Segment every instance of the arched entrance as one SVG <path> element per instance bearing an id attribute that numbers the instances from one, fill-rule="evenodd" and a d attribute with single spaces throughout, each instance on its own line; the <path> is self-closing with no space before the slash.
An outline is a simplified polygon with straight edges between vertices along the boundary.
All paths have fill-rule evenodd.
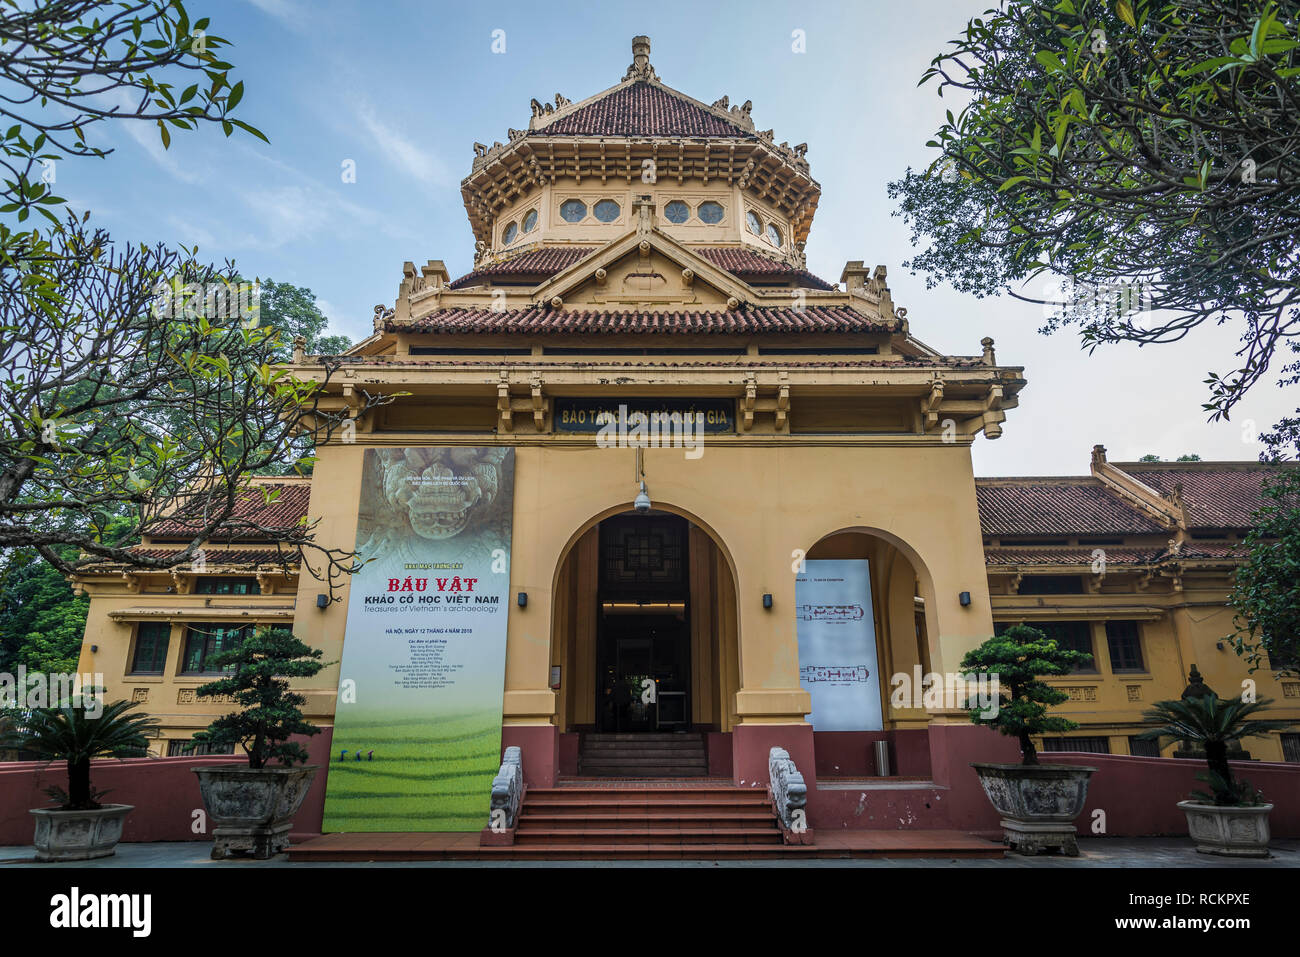
<path id="1" fill-rule="evenodd" d="M 827 678 L 805 661 L 801 630 L 801 683 L 813 693 L 812 723 L 818 780 L 865 775 L 927 776 L 930 772 L 927 727 L 933 716 L 920 706 L 920 681 L 940 663 L 937 643 L 933 641 L 933 584 L 924 563 L 906 543 L 876 528 L 842 528 L 824 536 L 808 548 L 806 558 L 809 575 L 843 574 L 858 565 L 867 620 L 842 629 L 847 645 L 841 665 L 864 657 L 873 662 L 875 674 L 847 682 L 840 672 Z M 839 685 L 837 694 L 854 699 L 840 702 L 823 690 L 832 679 Z M 874 746 L 883 741 L 888 747 L 887 766 L 882 767 Z M 850 639 L 868 639 L 872 647 L 865 655 Z M 863 722 L 856 724 L 822 718 L 841 718 L 844 711 Z M 902 694 L 916 685 L 918 694 Z M 831 710 L 838 703 L 841 715 Z"/>
<path id="2" fill-rule="evenodd" d="M 573 540 L 560 562 L 555 581 L 551 643 L 552 683 L 560 691 L 556 719 L 561 735 L 561 761 L 568 749 L 563 739 L 581 735 L 614 734 L 622 735 L 687 734 L 700 736 L 731 731 L 739 680 L 736 592 L 730 562 L 710 531 L 690 516 L 668 506 L 658 505 L 648 512 L 620 511 L 594 518 Z"/>

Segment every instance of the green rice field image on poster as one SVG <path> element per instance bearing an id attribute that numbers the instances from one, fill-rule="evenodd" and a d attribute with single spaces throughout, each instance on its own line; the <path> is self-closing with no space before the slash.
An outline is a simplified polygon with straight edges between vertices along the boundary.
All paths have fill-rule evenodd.
<path id="1" fill-rule="evenodd" d="M 362 560 L 371 559 L 351 580 L 331 757 L 327 775 L 323 831 L 478 831 L 488 823 L 491 784 L 500 764 L 515 451 L 492 447 L 410 447 L 365 450 L 355 546 Z"/>

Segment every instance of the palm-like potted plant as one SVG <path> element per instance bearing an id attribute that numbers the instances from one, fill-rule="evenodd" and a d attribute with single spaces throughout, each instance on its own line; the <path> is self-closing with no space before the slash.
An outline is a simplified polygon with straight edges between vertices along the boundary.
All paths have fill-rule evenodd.
<path id="1" fill-rule="evenodd" d="M 1229 749 L 1244 739 L 1290 728 L 1290 722 L 1252 718 L 1272 704 L 1271 698 L 1244 702 L 1242 698 L 1221 699 L 1211 694 L 1157 702 L 1143 714 L 1146 721 L 1160 725 L 1137 736 L 1143 739 L 1173 738 L 1204 749 L 1208 769 L 1197 777 L 1208 784 L 1211 792 L 1196 791 L 1178 805 L 1186 814 L 1190 836 L 1194 839 L 1198 852 L 1230 856 L 1268 857 L 1269 832 L 1268 817 L 1272 807 L 1246 780 L 1235 778 L 1229 760 Z"/>
<path id="2" fill-rule="evenodd" d="M 149 756 L 148 738 L 160 725 L 156 719 L 132 713 L 139 703 L 123 701 L 102 704 L 102 698 L 88 693 L 82 704 L 36 709 L 15 717 L 0 747 L 33 753 L 38 759 L 67 762 L 68 789 L 53 786 L 45 790 L 60 806 L 30 810 L 36 819 L 34 842 L 37 860 L 50 861 L 85 860 L 113 855 L 132 805 L 99 803 L 106 792 L 94 788 L 91 782 L 92 759 L 106 757 L 121 758 Z"/>
<path id="3" fill-rule="evenodd" d="M 309 752 L 291 736 L 319 734 L 319 728 L 306 721 L 300 709 L 306 698 L 290 690 L 288 679 L 315 676 L 322 668 L 321 651 L 305 645 L 288 629 L 262 627 L 212 658 L 214 666 L 227 670 L 227 675 L 197 688 L 197 696 L 229 695 L 241 709 L 216 719 L 206 730 L 194 735 L 194 742 L 218 748 L 239 745 L 247 754 L 248 766 L 220 765 L 194 768 L 214 833 L 213 859 L 222 859 L 234 851 L 251 851 L 256 858 L 266 859 L 286 847 L 292 819 L 304 801 L 319 766 L 306 764 Z"/>
<path id="4" fill-rule="evenodd" d="M 1088 654 L 1060 647 L 1040 630 L 1018 624 L 964 655 L 960 668 L 968 679 L 979 673 L 996 679 L 999 698 L 995 710 L 970 710 L 972 723 L 989 726 L 1019 740 L 1022 758 L 1021 764 L 972 763 L 990 800 L 1001 815 L 1005 843 L 1021 854 L 1035 854 L 1052 848 L 1072 857 L 1079 854 L 1073 821 L 1083 810 L 1089 779 L 1095 768 L 1069 765 L 1039 765 L 1032 736 L 1050 732 L 1066 732 L 1079 726 L 1073 721 L 1046 713 L 1049 707 L 1066 701 L 1069 696 L 1040 679 L 1044 676 L 1061 676 L 1092 660 Z"/>

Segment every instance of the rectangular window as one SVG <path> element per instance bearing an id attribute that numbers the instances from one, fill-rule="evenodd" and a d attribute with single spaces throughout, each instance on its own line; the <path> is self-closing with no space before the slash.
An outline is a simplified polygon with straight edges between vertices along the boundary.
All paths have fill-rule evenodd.
<path id="1" fill-rule="evenodd" d="M 1300 763 L 1300 734 L 1296 733 L 1284 733 L 1280 735 L 1283 753 L 1283 761 L 1290 763 Z"/>
<path id="2" fill-rule="evenodd" d="M 1081 577 L 1069 575 L 1064 576 L 1050 575 L 1027 575 L 1022 579 L 1019 589 L 1019 595 L 1042 595 L 1083 594 L 1084 590 Z"/>
<path id="3" fill-rule="evenodd" d="M 168 743 L 167 756 L 202 756 L 216 754 L 234 754 L 234 744 L 217 747 L 205 744 L 196 744 L 188 740 L 170 740 Z"/>
<path id="4" fill-rule="evenodd" d="M 210 659 L 221 652 L 235 645 L 251 629 L 251 625 L 233 625 L 217 623 L 197 623 L 187 627 L 185 650 L 180 674 L 218 674 L 222 671 L 209 664 Z"/>
<path id="5" fill-rule="evenodd" d="M 1041 631 L 1050 639 L 1057 641 L 1059 647 L 1084 653 L 1093 656 L 1089 662 L 1074 669 L 1072 673 L 1097 673 L 1097 668 L 1093 648 L 1090 622 L 1084 621 L 1028 621 L 1023 624 Z M 1001 636 L 1014 622 L 995 622 L 995 635 Z"/>
<path id="6" fill-rule="evenodd" d="M 1091 625 L 1086 621 L 1052 621 L 1032 624 L 1046 633 L 1047 637 L 1057 641 L 1059 647 L 1084 653 L 1092 656 L 1088 662 L 1073 669 L 1073 673 L 1096 673 L 1098 669 L 1094 652 Z"/>
<path id="7" fill-rule="evenodd" d="M 246 595 L 259 594 L 256 578 L 229 578 L 198 576 L 195 581 L 194 594 L 217 595 Z"/>
<path id="8" fill-rule="evenodd" d="M 1043 752 L 1078 752 L 1102 754 L 1110 754 L 1109 739 L 1103 736 L 1080 736 L 1078 737 L 1047 737 L 1043 739 Z"/>
<path id="9" fill-rule="evenodd" d="M 1129 673 L 1145 671 L 1142 654 L 1138 623 L 1134 621 L 1107 621 L 1105 626 L 1112 673 Z"/>
<path id="10" fill-rule="evenodd" d="M 1134 756 L 1155 757 L 1161 757 L 1159 740 L 1141 740 L 1134 736 L 1128 736 L 1130 754 Z"/>
<path id="11" fill-rule="evenodd" d="M 129 673 L 145 675 L 162 675 L 165 669 L 169 645 L 171 626 L 170 622 L 144 622 L 137 625 L 134 650 Z"/>

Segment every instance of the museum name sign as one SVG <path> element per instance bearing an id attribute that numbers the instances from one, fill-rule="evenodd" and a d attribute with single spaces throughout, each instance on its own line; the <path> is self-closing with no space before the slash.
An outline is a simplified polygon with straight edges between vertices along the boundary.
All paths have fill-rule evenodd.
<path id="1" fill-rule="evenodd" d="M 612 400 L 585 398 L 555 398 L 554 403 L 554 429 L 559 432 L 593 434 L 612 424 L 616 425 L 622 421 L 635 424 L 639 421 L 646 423 L 690 420 L 702 432 L 713 434 L 735 432 L 735 401 L 731 399 L 670 399 L 632 398 Z"/>

